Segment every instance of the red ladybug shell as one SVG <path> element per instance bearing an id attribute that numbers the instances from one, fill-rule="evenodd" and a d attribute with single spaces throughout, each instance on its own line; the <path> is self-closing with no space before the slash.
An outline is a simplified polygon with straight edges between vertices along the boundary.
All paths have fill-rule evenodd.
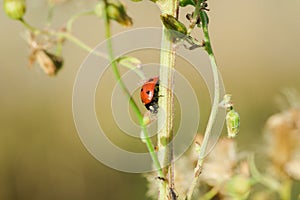
<path id="1" fill-rule="evenodd" d="M 159 81 L 159 77 L 155 77 L 151 78 L 142 86 L 140 94 L 141 99 L 143 103 L 146 107 L 149 110 L 153 112 L 157 112 L 158 104 L 158 97 Z"/>

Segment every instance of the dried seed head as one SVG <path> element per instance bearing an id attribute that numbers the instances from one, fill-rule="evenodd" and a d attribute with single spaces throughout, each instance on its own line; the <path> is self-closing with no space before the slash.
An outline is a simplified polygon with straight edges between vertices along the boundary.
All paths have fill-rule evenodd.
<path id="1" fill-rule="evenodd" d="M 234 141 L 234 140 L 227 139 L 225 138 L 221 138 L 212 151 L 208 156 L 203 166 L 203 170 L 200 178 L 204 181 L 211 186 L 218 186 L 231 178 L 234 172 L 233 170 L 237 163 L 237 158 L 236 147 Z"/>
<path id="2" fill-rule="evenodd" d="M 44 50 L 40 50 L 36 52 L 36 59 L 40 66 L 47 75 L 51 76 L 56 75 L 56 74 L 60 68 L 61 69 L 63 63 L 63 59 L 62 58 L 48 52 Z"/>
<path id="3" fill-rule="evenodd" d="M 272 162 L 272 169 L 274 170 L 274 174 L 279 175 L 288 175 L 296 179 L 300 178 L 299 168 L 294 166 L 300 166 L 299 161 L 300 163 L 300 108 L 293 108 L 291 109 L 274 115 L 269 118 L 266 124 L 266 129 L 265 134 L 268 145 L 267 146 L 267 153 L 270 158 Z"/>

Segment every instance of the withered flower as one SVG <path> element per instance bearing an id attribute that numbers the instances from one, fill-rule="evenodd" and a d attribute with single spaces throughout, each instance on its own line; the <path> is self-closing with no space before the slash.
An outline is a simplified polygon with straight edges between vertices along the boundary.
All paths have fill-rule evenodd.
<path id="1" fill-rule="evenodd" d="M 231 178 L 234 172 L 234 169 L 237 163 L 237 155 L 236 148 L 234 140 L 229 139 L 225 138 L 221 138 L 218 142 L 215 147 L 205 160 L 203 167 L 202 174 L 200 175 L 200 179 L 206 182 L 208 185 L 213 186 L 218 186 Z"/>
<path id="2" fill-rule="evenodd" d="M 45 38 L 43 37 L 37 38 L 35 34 L 29 33 L 27 39 L 30 49 L 31 52 L 29 56 L 29 66 L 31 66 L 36 62 L 38 63 L 41 68 L 44 72 L 46 74 L 50 76 L 56 75 L 58 71 L 62 68 L 63 62 L 63 58 L 59 56 L 49 52 L 49 50 L 52 46 L 57 44 L 58 43 L 63 43 L 63 40 L 60 39 L 56 41 L 50 40 L 49 38 Z"/>
<path id="3" fill-rule="evenodd" d="M 40 50 L 35 53 L 36 55 L 36 59 L 39 64 L 39 65 L 47 75 L 51 76 L 56 75 L 56 74 L 61 68 L 63 63 L 63 59 L 60 57 L 50 53 L 45 50 Z"/>
<path id="4" fill-rule="evenodd" d="M 288 110 L 274 115 L 269 118 L 266 124 L 266 129 L 265 134 L 268 145 L 267 146 L 267 153 L 270 158 L 272 162 L 272 170 L 275 176 L 284 177 L 288 176 L 300 180 L 300 131 L 300 108 L 295 107 Z"/>

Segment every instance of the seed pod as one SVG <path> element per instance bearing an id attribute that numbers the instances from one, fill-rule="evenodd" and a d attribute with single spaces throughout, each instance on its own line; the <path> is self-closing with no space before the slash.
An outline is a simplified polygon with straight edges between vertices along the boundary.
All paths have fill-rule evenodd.
<path id="1" fill-rule="evenodd" d="M 187 29 L 185 25 L 178 20 L 173 16 L 168 14 L 164 14 L 160 16 L 163 23 L 166 28 L 170 30 L 176 31 L 184 35 L 188 34 L 187 33 Z"/>
<path id="2" fill-rule="evenodd" d="M 119 1 L 114 4 L 115 3 L 108 4 L 107 9 L 108 14 L 109 18 L 114 20 L 116 21 L 123 26 L 128 27 L 132 25 L 132 21 L 131 17 L 128 16 L 126 12 L 125 7 Z"/>
<path id="3" fill-rule="evenodd" d="M 17 20 L 21 20 L 24 15 L 26 11 L 26 5 L 25 0 L 4 0 L 4 8 L 6 15 L 12 19 Z"/>
<path id="4" fill-rule="evenodd" d="M 63 63 L 63 59 L 62 58 L 50 53 L 45 50 L 40 50 L 36 52 L 36 56 L 37 62 L 38 62 L 40 66 L 47 75 L 51 76 L 56 75 L 56 74 L 60 68 L 61 69 Z"/>
<path id="5" fill-rule="evenodd" d="M 128 15 L 124 6 L 120 1 L 109 1 L 107 2 L 107 6 L 106 8 L 109 19 L 117 21 L 117 22 L 123 26 L 128 27 L 132 25 L 132 18 L 128 16 Z M 105 3 L 102 1 L 100 1 L 96 6 L 94 9 L 95 14 L 99 17 L 102 18 L 104 13 L 103 11 L 105 8 Z"/>
<path id="6" fill-rule="evenodd" d="M 238 113 L 233 109 L 229 111 L 226 115 L 226 121 L 228 136 L 228 138 L 232 138 L 236 137 L 237 133 L 238 134 L 240 126 L 240 117 Z"/>

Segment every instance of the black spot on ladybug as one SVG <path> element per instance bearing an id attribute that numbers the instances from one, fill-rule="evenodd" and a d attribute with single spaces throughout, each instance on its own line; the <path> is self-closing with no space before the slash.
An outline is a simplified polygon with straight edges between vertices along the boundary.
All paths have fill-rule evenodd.
<path id="1" fill-rule="evenodd" d="M 141 88 L 141 93 L 143 90 L 143 88 Z"/>
<path id="2" fill-rule="evenodd" d="M 145 94 L 148 94 L 149 96 L 150 92 L 149 90 L 145 92 L 147 93 Z"/>

